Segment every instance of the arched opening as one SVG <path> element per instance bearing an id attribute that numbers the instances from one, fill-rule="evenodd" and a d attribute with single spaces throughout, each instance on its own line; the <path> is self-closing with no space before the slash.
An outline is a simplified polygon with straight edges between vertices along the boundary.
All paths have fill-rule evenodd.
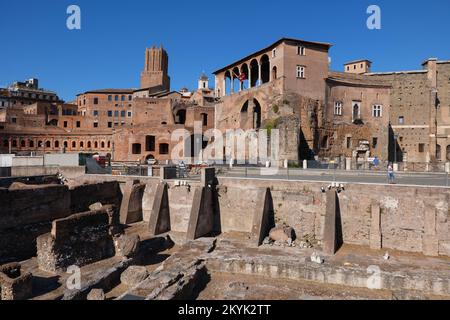
<path id="1" fill-rule="evenodd" d="M 74 148 L 76 148 L 76 143 L 74 140 L 72 143 L 72 148 L 76 149 Z"/>
<path id="2" fill-rule="evenodd" d="M 436 160 L 439 161 L 441 160 L 441 147 L 438 143 L 438 145 L 436 145 Z"/>
<path id="3" fill-rule="evenodd" d="M 98 143 L 96 140 L 94 144 L 95 149 L 98 149 Z"/>
<path id="4" fill-rule="evenodd" d="M 29 140 L 29 146 L 30 148 L 34 148 L 34 141 L 33 140 Z"/>
<path id="5" fill-rule="evenodd" d="M 231 75 L 230 71 L 226 71 L 224 76 L 225 78 L 225 86 L 224 91 L 225 89 L 225 95 L 229 95 L 231 92 L 232 86 L 231 79 Z"/>
<path id="6" fill-rule="evenodd" d="M 272 80 L 276 80 L 277 78 L 277 68 L 275 65 L 272 69 Z"/>
<path id="7" fill-rule="evenodd" d="M 15 140 L 12 140 L 12 147 L 17 148 L 17 140 L 13 139 Z"/>
<path id="8" fill-rule="evenodd" d="M 3 142 L 3 147 L 9 147 L 9 143 L 7 139 L 4 139 Z"/>
<path id="9" fill-rule="evenodd" d="M 88 141 L 87 144 L 87 148 L 90 149 L 92 148 L 92 144 L 91 141 Z"/>
<path id="10" fill-rule="evenodd" d="M 68 148 L 68 142 L 66 141 L 64 141 L 64 148 Z"/>
<path id="11" fill-rule="evenodd" d="M 107 144 L 107 148 L 111 148 L 111 141 L 108 141 Z"/>
<path id="12" fill-rule="evenodd" d="M 270 80 L 270 63 L 269 58 L 267 55 L 263 55 L 261 59 L 261 80 L 263 84 L 266 83 L 268 83 Z"/>
<path id="13" fill-rule="evenodd" d="M 44 146 L 43 141 L 38 141 L 38 148 L 43 148 Z"/>
<path id="14" fill-rule="evenodd" d="M 352 113 L 352 121 L 354 122 L 360 119 L 360 103 L 358 102 L 353 102 Z"/>
<path id="15" fill-rule="evenodd" d="M 21 140 L 21 148 L 25 148 L 26 147 L 26 143 L 25 140 Z"/>
<path id="16" fill-rule="evenodd" d="M 450 146 L 449 144 L 446 148 L 446 158 L 449 162 L 450 160 Z"/>
<path id="17" fill-rule="evenodd" d="M 186 121 L 186 111 L 185 109 L 181 109 L 176 112 L 175 119 L 175 124 L 182 124 L 184 125 Z"/>
<path id="18" fill-rule="evenodd" d="M 241 77 L 242 83 L 242 89 L 244 89 L 244 90 L 249 88 L 249 68 L 247 64 L 245 63 L 244 63 L 241 68 L 241 71 L 239 75 Z"/>
<path id="19" fill-rule="evenodd" d="M 151 160 L 155 160 L 155 159 L 154 155 L 150 154 L 148 155 L 147 155 L 145 159 L 146 161 Z"/>
<path id="20" fill-rule="evenodd" d="M 259 102 L 257 101 L 259 100 L 254 99 L 253 102 L 254 102 L 253 113 L 253 129 L 259 129 L 261 126 L 261 107 Z"/>
<path id="21" fill-rule="evenodd" d="M 104 149 L 105 147 L 105 143 L 103 140 L 101 143 L 101 149 Z"/>
<path id="22" fill-rule="evenodd" d="M 240 118 L 240 127 L 241 129 L 245 129 L 247 125 L 248 117 L 248 109 L 249 101 L 247 100 L 244 104 L 242 108 L 241 107 Z"/>
<path id="23" fill-rule="evenodd" d="M 55 141 L 55 148 L 59 148 L 60 146 L 60 145 L 59 141 Z"/>
<path id="24" fill-rule="evenodd" d="M 259 77 L 259 65 L 257 60 L 255 59 L 253 59 L 250 64 L 250 87 L 255 87 L 257 84 Z"/>
<path id="25" fill-rule="evenodd" d="M 238 67 L 235 67 L 232 72 L 233 72 L 233 92 L 236 92 L 241 91 L 241 81 L 240 83 L 238 76 L 239 78 L 240 71 Z"/>
<path id="26" fill-rule="evenodd" d="M 84 141 L 80 142 L 80 148 L 84 148 L 84 142 L 82 142 Z"/>

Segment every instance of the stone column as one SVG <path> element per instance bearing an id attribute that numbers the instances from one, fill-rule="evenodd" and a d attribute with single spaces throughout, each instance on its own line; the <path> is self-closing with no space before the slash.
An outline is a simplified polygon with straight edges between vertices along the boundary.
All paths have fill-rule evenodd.
<path id="1" fill-rule="evenodd" d="M 337 218 L 336 220 L 337 207 L 337 192 L 333 189 L 327 191 L 326 196 L 326 209 L 323 233 L 323 253 L 330 255 L 334 255 L 337 250 L 336 227 Z"/>
<path id="2" fill-rule="evenodd" d="M 249 63 L 248 67 L 249 65 L 248 70 L 248 88 L 249 90 L 252 86 L 252 77 L 251 66 Z"/>
<path id="3" fill-rule="evenodd" d="M 230 77 L 231 81 L 230 88 L 230 94 L 233 94 L 234 92 L 234 79 L 233 74 L 231 71 Z"/>
<path id="4" fill-rule="evenodd" d="M 258 62 L 258 68 L 259 72 L 258 77 L 257 86 L 260 86 L 262 83 L 262 73 L 261 75 L 262 70 L 262 66 L 260 62 Z"/>

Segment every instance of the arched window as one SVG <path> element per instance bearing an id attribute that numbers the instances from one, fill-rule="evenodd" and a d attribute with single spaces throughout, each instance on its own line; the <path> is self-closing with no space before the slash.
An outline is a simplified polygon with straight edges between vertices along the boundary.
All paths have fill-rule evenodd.
<path id="1" fill-rule="evenodd" d="M 108 141 L 107 144 L 107 148 L 111 148 L 111 141 Z"/>
<path id="2" fill-rule="evenodd" d="M 259 102 L 255 99 L 252 101 L 254 102 L 253 113 L 253 129 L 259 129 L 261 126 L 261 121 L 262 117 L 261 112 L 261 107 Z"/>
<path id="3" fill-rule="evenodd" d="M 231 75 L 230 71 L 226 71 L 224 77 L 224 91 L 225 89 L 224 95 L 229 95 L 232 91 Z"/>
<path id="4" fill-rule="evenodd" d="M 38 146 L 39 148 L 43 148 L 44 146 L 43 141 L 38 141 Z"/>
<path id="5" fill-rule="evenodd" d="M 248 109 L 249 101 L 247 100 L 244 104 L 242 108 L 241 107 L 240 118 L 240 128 L 242 129 L 246 129 L 246 127 L 248 119 Z"/>
<path id="6" fill-rule="evenodd" d="M 3 139 L 3 147 L 8 147 L 9 146 L 9 142 L 6 138 L 4 141 Z"/>
<path id="7" fill-rule="evenodd" d="M 441 147 L 438 143 L 438 145 L 436 145 L 436 160 L 440 161 L 441 159 Z"/>
<path id="8" fill-rule="evenodd" d="M 251 61 L 250 66 L 250 87 L 255 87 L 257 84 L 260 77 L 259 76 L 259 64 L 257 60 L 255 59 Z"/>
<path id="9" fill-rule="evenodd" d="M 88 141 L 87 144 L 87 148 L 91 149 L 92 148 L 92 144 L 91 141 Z"/>
<path id="10" fill-rule="evenodd" d="M 80 143 L 80 148 L 84 148 L 84 143 L 82 140 Z"/>
<path id="11" fill-rule="evenodd" d="M 76 148 L 76 143 L 74 140 L 72 143 L 72 148 Z"/>
<path id="12" fill-rule="evenodd" d="M 64 144 L 64 148 L 68 148 L 68 142 L 66 141 L 65 140 L 63 146 Z"/>
<path id="13" fill-rule="evenodd" d="M 101 143 L 101 148 L 104 149 L 105 147 L 105 143 L 103 140 Z"/>
<path id="14" fill-rule="evenodd" d="M 17 140 L 13 139 L 15 140 L 12 140 L 12 147 L 16 148 L 17 146 Z"/>
<path id="15" fill-rule="evenodd" d="M 51 143 L 52 142 L 48 141 L 46 143 L 46 148 L 51 148 Z"/>
<path id="16" fill-rule="evenodd" d="M 21 148 L 25 148 L 26 146 L 26 141 L 25 140 L 21 140 Z"/>
<path id="17" fill-rule="evenodd" d="M 60 146 L 60 145 L 59 141 L 55 141 L 55 148 L 59 148 Z"/>
<path id="18" fill-rule="evenodd" d="M 204 126 L 208 126 L 208 114 L 204 113 L 201 114 L 202 120 L 203 127 Z"/>
<path id="19" fill-rule="evenodd" d="M 98 147 L 98 143 L 96 140 L 94 144 L 95 149 L 99 148 Z"/>
<path id="20" fill-rule="evenodd" d="M 33 140 L 29 140 L 29 146 L 30 148 L 34 148 L 34 141 Z"/>
<path id="21" fill-rule="evenodd" d="M 277 78 L 277 68 L 275 65 L 272 69 L 272 80 L 276 80 Z"/>

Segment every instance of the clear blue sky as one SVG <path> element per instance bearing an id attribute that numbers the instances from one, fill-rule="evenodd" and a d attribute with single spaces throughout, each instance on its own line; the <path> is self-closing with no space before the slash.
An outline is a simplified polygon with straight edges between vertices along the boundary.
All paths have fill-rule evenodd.
<path id="1" fill-rule="evenodd" d="M 270 44 L 281 37 L 293 37 L 307 40 L 329 42 L 335 45 L 330 52 L 333 70 L 341 70 L 345 61 L 367 57 L 374 62 L 373 71 L 420 69 L 422 61 L 429 57 L 450 59 L 450 0 L 411 1 L 403 0 L 350 0 L 342 1 L 320 0 L 271 1 L 245 0 L 207 1 L 169 0 L 160 1 L 140 0 L 117 1 L 97 0 L 32 0 L 12 1 L 0 0 L 0 29 L 2 36 L 0 51 L 0 87 L 19 79 L 39 77 L 41 86 L 58 92 L 63 99 L 70 100 L 78 93 L 88 90 L 104 88 L 127 88 L 139 86 L 139 77 L 144 61 L 144 49 L 154 44 L 163 44 L 169 54 L 172 89 L 179 90 L 183 85 L 195 90 L 198 77 L 203 70 L 208 74 L 233 61 Z M 66 27 L 66 9 L 71 4 L 80 5 L 82 12 L 82 30 L 70 32 Z M 371 31 L 366 28 L 366 10 L 370 4 L 380 5 L 382 12 L 382 30 Z"/>

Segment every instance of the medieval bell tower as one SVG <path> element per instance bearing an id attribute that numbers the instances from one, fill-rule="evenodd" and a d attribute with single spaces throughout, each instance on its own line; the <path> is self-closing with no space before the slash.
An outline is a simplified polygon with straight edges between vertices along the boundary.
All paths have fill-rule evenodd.
<path id="1" fill-rule="evenodd" d="M 156 89 L 154 91 L 170 91 L 170 78 L 168 75 L 168 56 L 167 52 L 162 48 L 164 47 L 158 48 L 154 46 L 151 48 L 146 49 L 144 70 L 141 74 L 141 89 L 145 89 L 149 88 Z"/>

